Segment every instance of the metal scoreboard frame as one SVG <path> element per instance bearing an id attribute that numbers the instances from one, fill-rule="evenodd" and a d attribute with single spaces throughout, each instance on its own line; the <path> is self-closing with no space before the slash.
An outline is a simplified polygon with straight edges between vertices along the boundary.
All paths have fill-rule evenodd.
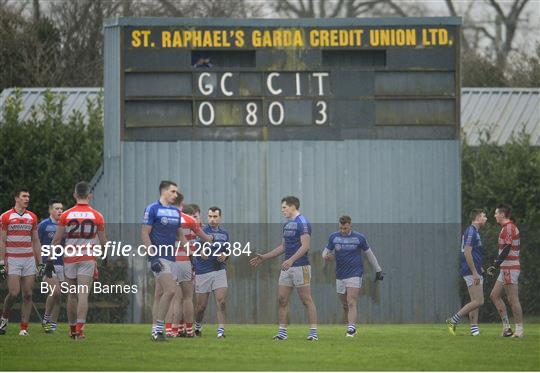
<path id="1" fill-rule="evenodd" d="M 263 19 L 249 20 L 227 19 L 126 18 L 109 21 L 106 27 L 120 26 L 120 49 L 121 139 L 126 141 L 229 140 L 273 140 L 412 139 L 454 139 L 459 137 L 459 50 L 460 18 L 322 19 Z M 197 65 L 198 60 L 207 60 L 211 63 Z"/>
<path id="2" fill-rule="evenodd" d="M 313 224 L 312 251 L 313 294 L 334 294 L 335 288 L 321 264 L 318 249 L 324 247 L 340 215 L 350 215 L 356 228 L 364 232 L 388 276 L 382 284 L 380 305 L 361 298 L 362 322 L 440 322 L 459 304 L 458 273 L 451 264 L 457 261 L 461 223 L 460 105 L 460 18 L 287 19 L 250 19 L 119 18 L 106 20 L 104 35 L 104 170 L 94 190 L 95 207 L 104 214 L 110 235 L 116 241 L 139 243 L 141 214 L 149 202 L 156 199 L 159 180 L 177 180 L 186 199 L 203 207 L 220 206 L 224 212 L 225 224 L 233 239 L 252 243 L 253 248 L 274 248 L 281 236 L 280 200 L 285 195 L 299 196 L 302 212 Z M 279 262 L 269 263 L 266 270 L 250 271 L 246 258 L 232 258 L 229 279 L 235 285 L 228 302 L 233 306 L 232 323 L 271 323 L 275 321 L 275 300 L 265 296 L 276 291 Z M 141 290 L 131 298 L 129 321 L 149 321 L 152 301 L 145 258 L 128 257 L 129 280 Z M 318 303 L 318 312 L 321 323 L 336 322 L 341 311 L 337 302 Z M 291 312 L 291 322 L 302 321 L 298 312 Z M 293 311 L 303 305 L 292 303 Z"/>

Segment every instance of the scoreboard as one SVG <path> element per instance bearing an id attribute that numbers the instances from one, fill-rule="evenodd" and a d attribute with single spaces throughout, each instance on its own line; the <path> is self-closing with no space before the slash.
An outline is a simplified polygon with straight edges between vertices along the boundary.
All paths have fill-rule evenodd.
<path id="1" fill-rule="evenodd" d="M 459 135 L 459 24 L 456 18 L 375 19 L 232 20 L 222 19 L 146 19 L 142 18 L 122 25 L 121 47 L 121 138 L 126 141 L 229 140 L 322 140 L 396 138 L 456 139 Z"/>

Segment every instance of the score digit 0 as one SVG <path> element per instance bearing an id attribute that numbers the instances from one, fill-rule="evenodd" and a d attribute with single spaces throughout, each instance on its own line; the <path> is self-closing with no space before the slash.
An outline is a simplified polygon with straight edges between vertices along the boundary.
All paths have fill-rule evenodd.
<path id="1" fill-rule="evenodd" d="M 243 122 L 249 126 L 257 126 L 260 122 L 260 118 L 266 114 L 266 118 L 272 126 L 280 126 L 286 121 L 286 115 L 283 103 L 279 101 L 273 101 L 268 104 L 266 113 L 259 114 L 259 105 L 255 102 L 247 102 L 244 107 L 245 111 Z M 209 101 L 204 101 L 199 104 L 197 112 L 198 122 L 204 126 L 210 126 L 214 124 L 216 118 L 215 109 L 213 103 Z M 314 124 L 319 126 L 328 123 L 328 106 L 326 101 L 319 100 L 319 101 L 314 102 Z M 238 125 L 243 125 L 239 122 L 243 120 L 238 117 L 239 121 Z M 231 102 L 231 106 L 236 103 Z"/>

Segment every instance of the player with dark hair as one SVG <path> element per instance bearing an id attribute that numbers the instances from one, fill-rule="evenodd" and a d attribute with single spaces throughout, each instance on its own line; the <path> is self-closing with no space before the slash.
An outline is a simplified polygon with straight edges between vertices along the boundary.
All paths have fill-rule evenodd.
<path id="1" fill-rule="evenodd" d="M 250 264 L 255 267 L 264 261 L 285 253 L 278 282 L 279 324 L 278 334 L 274 336 L 274 340 L 284 340 L 288 338 L 287 332 L 289 301 L 292 290 L 296 288 L 300 299 L 306 308 L 310 326 L 310 330 L 307 339 L 311 341 L 318 340 L 317 329 L 317 316 L 316 307 L 312 299 L 310 283 L 311 279 L 311 268 L 308 258 L 308 252 L 310 248 L 311 225 L 307 219 L 299 213 L 300 203 L 298 197 L 288 196 L 281 199 L 281 210 L 283 215 L 287 220 L 283 226 L 282 240 L 280 245 L 274 249 L 264 254 L 259 254 L 250 260 Z"/>
<path id="2" fill-rule="evenodd" d="M 504 204 L 499 204 L 496 209 L 494 216 L 497 222 L 502 227 L 498 238 L 498 256 L 491 267 L 487 270 L 488 274 L 493 274 L 496 269 L 500 269 L 499 275 L 490 295 L 491 299 L 498 311 L 502 321 L 503 327 L 502 337 L 523 337 L 524 333 L 523 328 L 523 315 L 518 293 L 518 281 L 520 273 L 520 234 L 518 228 L 510 219 L 512 212 L 511 206 Z M 506 306 L 502 298 L 503 289 L 506 294 L 511 307 L 515 321 L 515 333 L 511 330 Z"/>
<path id="3" fill-rule="evenodd" d="M 63 256 L 58 256 L 53 260 L 45 256 L 41 258 L 45 266 L 45 275 L 42 279 L 49 285 L 48 289 L 53 289 L 47 297 L 45 305 L 45 312 L 42 321 L 42 325 L 46 333 L 54 333 L 57 327 L 57 323 L 60 307 L 60 286 L 61 282 L 65 282 Z M 50 200 L 48 205 L 49 207 L 49 217 L 38 224 L 38 233 L 41 245 L 50 245 L 56 232 L 59 220 L 64 210 L 63 204 L 58 200 Z"/>
<path id="4" fill-rule="evenodd" d="M 225 338 L 226 307 L 227 287 L 228 288 L 225 263 L 229 256 L 224 251 L 224 244 L 229 243 L 229 233 L 224 229 L 220 225 L 222 217 L 222 210 L 216 206 L 208 208 L 208 224 L 202 229 L 206 234 L 213 236 L 213 243 L 211 246 L 211 254 L 207 256 L 201 248 L 202 255 L 194 257 L 195 267 L 195 285 L 196 301 L 195 324 L 195 335 L 202 336 L 202 322 L 204 317 L 204 313 L 208 303 L 209 294 L 213 291 L 216 304 L 218 325 L 217 334 L 217 338 L 221 339 Z"/>
<path id="5" fill-rule="evenodd" d="M 153 326 L 151 335 L 152 341 L 165 341 L 165 319 L 176 290 L 177 277 L 175 263 L 175 244 L 178 240 L 182 246 L 186 241 L 181 228 L 181 218 L 179 209 L 174 205 L 178 192 L 177 183 L 163 180 L 159 186 L 160 198 L 145 209 L 141 233 L 142 243 L 146 246 L 150 268 L 156 280 L 155 291 L 155 298 L 153 310 Z"/>
<path id="6" fill-rule="evenodd" d="M 183 246 L 177 246 L 175 260 L 177 279 L 177 289 L 168 313 L 167 318 L 171 323 L 171 329 L 167 336 L 194 337 L 193 326 L 194 316 L 193 293 L 193 274 L 191 261 L 190 257 Z M 181 210 L 181 226 L 186 240 L 191 243 L 199 236 L 205 242 L 212 242 L 213 237 L 204 233 L 198 221 L 190 215 L 194 212 L 190 205 L 183 206 L 183 195 L 179 194 L 175 202 L 175 206 Z M 193 246 L 190 252 L 190 255 L 193 251 Z"/>
<path id="7" fill-rule="evenodd" d="M 32 307 L 32 289 L 35 279 L 36 273 L 42 274 L 44 268 L 41 261 L 40 244 L 37 231 L 38 217 L 32 212 L 27 210 L 31 196 L 27 189 L 22 188 L 15 191 L 15 206 L 0 216 L 0 278 L 7 279 L 8 294 L 6 295 L 0 320 L 0 335 L 5 334 L 7 329 L 9 313 L 17 297 L 22 290 L 21 319 L 19 336 L 28 336 L 28 324 Z"/>
<path id="8" fill-rule="evenodd" d="M 103 247 L 106 243 L 105 224 L 103 216 L 89 205 L 92 195 L 89 183 L 82 181 L 75 185 L 73 196 L 76 201 L 76 205 L 62 213 L 59 219 L 57 229 L 50 245 L 59 245 L 65 238 L 64 267 L 65 277 L 70 289 L 77 289 L 77 293 L 69 292 L 67 299 L 67 312 L 71 336 L 74 340 L 81 340 L 86 338 L 84 331 L 88 309 L 88 300 L 93 281 L 97 276 L 97 266 L 93 246 L 99 244 Z"/>
<path id="9" fill-rule="evenodd" d="M 376 258 L 367 242 L 365 235 L 359 232 L 352 230 L 351 226 L 352 220 L 350 216 L 344 215 L 339 218 L 339 230 L 330 235 L 327 246 L 323 252 L 323 258 L 326 260 L 336 259 L 336 288 L 345 313 L 345 318 L 348 322 L 346 334 L 347 337 L 354 337 L 357 333 L 356 329 L 357 315 L 357 306 L 358 298 L 362 284 L 363 269 L 362 252 L 364 252 L 376 273 L 376 281 L 383 280 L 383 275 L 382 270 Z"/>
<path id="10" fill-rule="evenodd" d="M 446 320 L 449 331 L 452 335 L 455 335 L 456 326 L 465 315 L 468 315 L 469 319 L 471 335 L 476 336 L 480 334 L 478 326 L 478 318 L 479 308 L 484 304 L 483 285 L 483 257 L 482 259 L 483 248 L 479 230 L 486 225 L 487 218 L 484 209 L 472 209 L 470 214 L 471 224 L 465 231 L 462 237 L 460 260 L 461 274 L 467 286 L 470 297 L 470 302 L 465 305 L 456 313 L 450 318 Z"/>

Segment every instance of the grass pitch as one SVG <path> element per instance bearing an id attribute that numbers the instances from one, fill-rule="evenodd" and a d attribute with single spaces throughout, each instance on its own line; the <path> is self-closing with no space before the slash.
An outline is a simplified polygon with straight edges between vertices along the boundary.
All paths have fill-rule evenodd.
<path id="1" fill-rule="evenodd" d="M 0 336 L 0 370 L 108 370 L 169 370 L 182 371 L 243 370 L 268 371 L 272 370 L 335 371 L 362 370 L 484 370 L 497 371 L 540 370 L 540 324 L 525 324 L 526 337 L 521 339 L 503 338 L 499 336 L 501 329 L 499 324 L 481 324 L 481 336 L 470 337 L 467 325 L 460 325 L 456 336 L 449 335 L 445 325 L 360 325 L 358 337 L 346 339 L 344 326 L 324 325 L 319 327 L 319 341 L 313 342 L 305 340 L 308 330 L 307 325 L 295 325 L 289 328 L 289 341 L 274 341 L 270 338 L 276 333 L 277 327 L 273 325 L 229 325 L 226 330 L 227 339 L 222 341 L 215 338 L 215 326 L 208 325 L 204 327 L 202 338 L 191 339 L 177 338 L 162 344 L 150 341 L 150 326 L 137 324 L 90 324 L 86 326 L 87 340 L 75 341 L 68 339 L 68 326 L 62 323 L 55 335 L 45 335 L 39 324 L 31 324 L 29 337 L 18 337 L 18 325 L 12 322 L 6 335 Z"/>

